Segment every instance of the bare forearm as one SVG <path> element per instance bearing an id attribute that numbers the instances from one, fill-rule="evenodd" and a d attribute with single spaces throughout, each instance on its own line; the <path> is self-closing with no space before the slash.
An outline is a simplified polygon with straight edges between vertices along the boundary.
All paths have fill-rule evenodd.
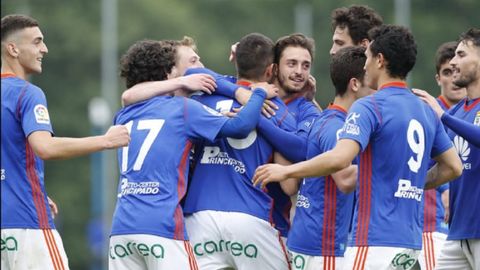
<path id="1" fill-rule="evenodd" d="M 328 151 L 309 160 L 293 164 L 288 167 L 288 171 L 287 176 L 293 178 L 302 178 L 309 177 L 322 176 L 329 175 L 347 167 L 349 163 L 342 161 L 342 158 L 340 158 L 332 151 Z"/>
<path id="2" fill-rule="evenodd" d="M 122 94 L 122 105 L 126 106 L 142 101 L 146 100 L 153 97 L 162 95 L 173 92 L 183 87 L 180 79 L 176 78 L 177 79 L 173 79 L 162 81 L 146 82 L 135 85 L 127 90 Z"/>
<path id="3" fill-rule="evenodd" d="M 65 159 L 89 154 L 93 152 L 100 151 L 108 148 L 108 145 L 103 135 L 101 136 L 96 136 L 80 138 L 58 137 L 53 137 L 40 148 L 42 149 L 37 149 L 38 154 L 42 159 L 46 160 L 61 159 Z"/>
<path id="4" fill-rule="evenodd" d="M 429 189 L 438 187 L 439 186 L 448 182 L 458 176 L 453 172 L 455 171 L 444 165 L 438 163 L 430 169 L 427 173 L 427 176 L 425 185 L 425 189 Z"/>

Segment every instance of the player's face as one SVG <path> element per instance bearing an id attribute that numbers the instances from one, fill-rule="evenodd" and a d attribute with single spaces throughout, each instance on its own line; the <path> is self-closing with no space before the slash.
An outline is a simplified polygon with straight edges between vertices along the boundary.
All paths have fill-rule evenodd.
<path id="1" fill-rule="evenodd" d="M 308 80 L 310 73 L 311 67 L 311 63 L 312 59 L 308 50 L 301 47 L 295 47 L 291 46 L 286 48 L 285 48 L 281 55 L 278 67 L 277 78 L 279 85 L 285 92 L 290 93 L 296 93 L 301 91 L 304 87 Z"/>
<path id="2" fill-rule="evenodd" d="M 175 66 L 176 66 L 177 72 L 177 76 L 183 76 L 183 75 L 188 68 L 192 68 L 203 67 L 205 66 L 201 63 L 200 58 L 196 52 L 190 47 L 186 46 L 179 46 L 177 49 L 177 62 Z"/>
<path id="3" fill-rule="evenodd" d="M 18 61 L 24 70 L 25 74 L 40 74 L 42 71 L 42 61 L 45 54 L 48 53 L 48 48 L 44 42 L 42 33 L 38 27 L 29 27 L 31 28 L 26 28 L 18 32 L 17 37 L 15 42 L 16 49 L 18 53 Z"/>
<path id="4" fill-rule="evenodd" d="M 370 87 L 372 89 L 378 89 L 378 83 L 379 71 L 376 65 L 376 57 L 372 55 L 370 48 L 370 44 L 366 49 L 365 53 L 367 58 L 365 64 L 364 68 L 365 72 L 365 78 L 366 86 Z"/>
<path id="5" fill-rule="evenodd" d="M 437 82 L 441 89 L 441 93 L 452 105 L 457 103 L 466 96 L 466 89 L 456 86 L 453 82 L 453 70 L 448 60 L 441 65 L 438 73 L 435 77 Z"/>
<path id="6" fill-rule="evenodd" d="M 454 58 L 449 62 L 453 69 L 453 82 L 456 86 L 461 87 L 467 87 L 473 83 L 480 81 L 480 48 L 474 45 L 472 41 L 468 41 L 466 42 L 460 42 L 456 50 Z"/>
<path id="7" fill-rule="evenodd" d="M 330 51 L 330 55 L 335 55 L 337 51 L 338 51 L 343 48 L 355 45 L 349 33 L 349 31 L 348 27 L 346 27 L 342 28 L 337 26 L 335 29 L 332 39 L 333 43 L 331 48 Z"/>

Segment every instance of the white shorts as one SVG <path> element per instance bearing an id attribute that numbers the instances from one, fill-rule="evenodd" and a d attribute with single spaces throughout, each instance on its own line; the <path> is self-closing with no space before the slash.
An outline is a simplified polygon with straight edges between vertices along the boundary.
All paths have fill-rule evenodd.
<path id="1" fill-rule="evenodd" d="M 466 240 L 447 240 L 444 245 L 437 260 L 437 264 L 435 269 L 442 270 L 451 269 L 480 270 L 480 239 L 470 239 Z"/>
<path id="2" fill-rule="evenodd" d="M 435 269 L 436 262 L 445 242 L 447 235 L 443 233 L 437 232 L 423 232 L 422 237 L 422 249 L 419 256 L 418 260 L 422 270 L 431 270 Z"/>
<path id="3" fill-rule="evenodd" d="M 172 269 L 179 270 L 198 270 L 198 269 L 192 249 L 188 241 L 170 239 L 154 235 L 140 234 L 130 234 L 126 235 L 115 235 L 110 237 L 109 258 L 109 270 L 139 270 L 143 269 L 148 270 Z"/>
<path id="4" fill-rule="evenodd" d="M 343 269 L 344 257 L 326 256 L 313 256 L 297 253 L 292 251 L 292 269 L 297 270 L 315 270 L 319 269 L 328 270 L 339 270 Z"/>
<path id="5" fill-rule="evenodd" d="M 417 261 L 420 251 L 418 250 L 403 248 L 372 246 L 364 246 L 362 247 L 348 247 L 345 253 L 344 269 L 347 270 L 389 270 L 400 270 L 419 269 Z"/>
<path id="6" fill-rule="evenodd" d="M 186 217 L 186 227 L 200 269 L 205 270 L 213 270 L 229 268 L 234 268 L 240 270 L 262 269 L 283 270 L 289 269 L 288 256 L 284 242 L 279 232 L 267 222 L 256 217 L 247 214 L 235 212 L 205 211 L 201 211 Z"/>
<path id="7" fill-rule="evenodd" d="M 64 270 L 69 269 L 68 264 L 68 260 L 60 236 L 56 230 L 48 229 L 1 229 L 1 269 L 18 270 L 28 269 L 35 270 Z"/>

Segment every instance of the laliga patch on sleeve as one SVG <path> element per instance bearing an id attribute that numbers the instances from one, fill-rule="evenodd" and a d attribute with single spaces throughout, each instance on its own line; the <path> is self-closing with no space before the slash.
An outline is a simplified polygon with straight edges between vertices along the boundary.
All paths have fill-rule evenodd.
<path id="1" fill-rule="evenodd" d="M 476 115 L 474 119 L 474 125 L 479 126 L 480 126 L 480 111 L 477 111 Z"/>
<path id="2" fill-rule="evenodd" d="M 42 124 L 50 124 L 50 121 L 48 111 L 46 107 L 42 104 L 39 104 L 34 107 L 34 112 L 35 118 L 37 123 Z"/>
<path id="3" fill-rule="evenodd" d="M 217 116 L 222 116 L 222 114 L 207 106 L 203 105 L 202 105 L 205 110 L 211 114 Z"/>

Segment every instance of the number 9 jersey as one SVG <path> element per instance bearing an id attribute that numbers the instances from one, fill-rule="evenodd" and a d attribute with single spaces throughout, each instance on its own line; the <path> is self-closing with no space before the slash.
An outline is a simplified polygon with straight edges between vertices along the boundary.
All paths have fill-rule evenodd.
<path id="1" fill-rule="evenodd" d="M 352 236 L 349 246 L 371 246 L 400 247 L 420 250 L 422 246 L 422 233 L 423 215 L 421 204 L 429 160 L 449 149 L 452 145 L 441 122 L 430 107 L 424 103 L 409 90 L 404 82 L 394 82 L 382 86 L 376 93 L 358 100 L 352 105 L 339 138 L 357 141 L 361 149 L 356 195 L 357 201 L 355 206 L 352 224 Z"/>

